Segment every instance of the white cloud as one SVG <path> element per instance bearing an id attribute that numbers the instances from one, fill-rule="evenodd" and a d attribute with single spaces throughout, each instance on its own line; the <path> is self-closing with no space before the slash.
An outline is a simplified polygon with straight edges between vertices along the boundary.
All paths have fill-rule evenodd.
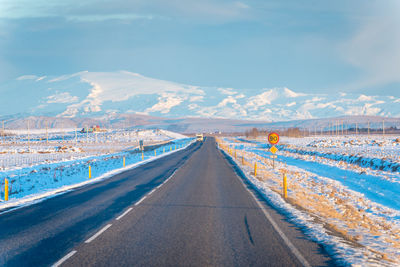
<path id="1" fill-rule="evenodd" d="M 376 15 L 362 25 L 360 29 L 347 41 L 338 48 L 342 51 L 344 58 L 351 64 L 364 71 L 362 78 L 348 86 L 351 89 L 357 89 L 374 86 L 400 82 L 400 33 L 399 29 L 400 21 L 400 15 L 398 11 L 400 7 L 397 1 L 387 1 L 384 6 L 381 6 L 383 14 Z"/>
<path id="2" fill-rule="evenodd" d="M 249 98 L 248 102 L 246 103 L 245 108 L 247 108 L 250 110 L 257 110 L 262 106 L 269 104 L 271 104 L 278 96 L 277 90 L 273 89 L 268 90 L 260 94 Z"/>
<path id="3" fill-rule="evenodd" d="M 81 22 L 79 21 L 94 22 L 108 20 L 129 20 L 161 18 L 163 19 L 178 18 L 184 18 L 192 20 L 201 20 L 207 22 L 223 22 L 247 18 L 250 16 L 252 10 L 250 6 L 241 1 L 217 1 L 213 0 L 201 1 L 194 0 L 176 1 L 153 0 L 139 1 L 127 1 L 123 0 L 105 1 L 86 0 L 85 2 L 72 0 L 68 1 L 24 0 L 2 0 L 0 6 L 0 18 L 12 19 L 29 18 L 50 18 L 59 17 L 73 21 Z"/>
<path id="4" fill-rule="evenodd" d="M 87 71 L 83 71 L 81 72 L 75 73 L 73 74 L 63 75 L 52 79 L 48 81 L 49 83 L 58 82 L 70 79 L 74 77 L 78 77 L 83 75 L 84 74 L 89 72 Z"/>
<path id="5" fill-rule="evenodd" d="M 189 99 L 190 102 L 200 102 L 204 100 L 204 96 L 200 95 L 202 96 L 191 96 Z"/>
<path id="6" fill-rule="evenodd" d="M 38 79 L 39 77 L 35 75 L 24 75 L 19 77 L 15 80 L 31 80 Z"/>
<path id="7" fill-rule="evenodd" d="M 318 102 L 322 101 L 326 99 L 326 97 L 314 97 L 310 100 L 313 102 Z"/>
<path id="8" fill-rule="evenodd" d="M 183 97 L 177 96 L 179 95 L 164 93 L 166 94 L 163 94 L 158 98 L 159 102 L 151 107 L 147 109 L 144 111 L 148 113 L 153 112 L 160 112 L 163 114 L 169 113 L 171 108 L 177 106 L 185 100 L 185 98 Z"/>
<path id="9" fill-rule="evenodd" d="M 287 103 L 286 106 L 289 107 L 296 105 L 296 102 L 289 102 L 291 103 Z"/>
<path id="10" fill-rule="evenodd" d="M 161 111 L 163 114 L 169 112 L 168 106 L 176 103 L 177 99 L 187 99 L 190 93 L 193 101 L 202 101 L 205 92 L 198 87 L 145 77 L 139 74 L 125 71 L 113 72 L 92 72 L 84 71 L 82 72 L 61 76 L 50 80 L 50 83 L 64 81 L 76 77 L 80 77 L 81 81 L 90 84 L 92 87 L 87 97 L 79 103 L 71 105 L 66 110 L 61 116 L 75 116 L 81 109 L 85 113 L 94 112 L 98 112 L 102 110 L 101 106 L 105 101 L 118 102 L 124 101 L 134 96 L 141 95 L 151 95 L 156 94 L 164 96 L 174 94 L 181 96 L 173 98 L 168 97 L 160 99 L 161 103 L 157 104 L 149 109 L 151 111 Z"/>
<path id="11" fill-rule="evenodd" d="M 79 101 L 79 98 L 76 96 L 71 96 L 69 92 L 58 93 L 58 92 L 54 95 L 49 96 L 45 99 L 47 99 L 46 103 L 73 103 Z"/>
<path id="12" fill-rule="evenodd" d="M 40 81 L 46 78 L 48 76 L 40 76 L 42 77 L 38 77 L 36 80 L 36 82 Z"/>
<path id="13" fill-rule="evenodd" d="M 127 21 L 134 20 L 142 19 L 147 20 L 151 20 L 155 18 L 157 16 L 151 15 L 127 14 L 98 14 L 96 15 L 74 15 L 66 16 L 66 20 L 67 19 L 71 21 L 82 22 L 96 22 L 110 20 L 123 20 Z"/>
<path id="14" fill-rule="evenodd" d="M 361 94 L 358 98 L 357 100 L 360 101 L 364 102 L 367 101 L 372 101 L 373 99 L 373 97 L 372 96 L 368 96 Z"/>
<path id="15" fill-rule="evenodd" d="M 238 1 L 237 0 L 234 4 L 239 8 L 246 9 L 250 8 L 250 6 L 242 2 Z"/>
<path id="16" fill-rule="evenodd" d="M 199 107 L 199 105 L 192 103 L 194 104 L 189 104 L 188 106 L 189 110 L 192 110 L 200 108 Z"/>
<path id="17" fill-rule="evenodd" d="M 226 104 L 232 103 L 230 104 L 235 104 L 237 103 L 235 98 L 231 96 L 229 96 L 221 101 L 220 102 L 217 106 L 220 107 L 224 107 L 228 105 Z"/>
<path id="18" fill-rule="evenodd" d="M 367 103 L 362 106 L 357 106 L 349 107 L 345 112 L 346 115 L 379 115 L 379 114 L 381 111 L 381 109 L 377 107 L 373 107 L 373 104 L 372 104 Z"/>
<path id="19" fill-rule="evenodd" d="M 305 96 L 306 94 L 301 93 L 297 93 L 287 88 L 285 88 L 283 89 L 284 93 L 284 96 L 291 98 L 297 98 L 295 97 Z"/>
<path id="20" fill-rule="evenodd" d="M 218 88 L 218 91 L 222 93 L 222 94 L 229 95 L 233 95 L 237 94 L 236 90 L 235 92 L 233 88 Z"/>

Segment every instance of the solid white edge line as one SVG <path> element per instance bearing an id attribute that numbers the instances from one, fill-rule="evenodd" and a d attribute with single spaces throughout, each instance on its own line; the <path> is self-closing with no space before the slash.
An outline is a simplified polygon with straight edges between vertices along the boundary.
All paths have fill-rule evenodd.
<path id="1" fill-rule="evenodd" d="M 129 208 L 122 214 L 115 219 L 118 220 L 119 220 L 127 214 L 133 209 L 131 207 Z"/>
<path id="2" fill-rule="evenodd" d="M 57 267 L 59 266 L 71 257 L 78 251 L 74 250 L 73 250 L 62 258 L 52 265 L 52 267 Z"/>
<path id="3" fill-rule="evenodd" d="M 154 189 L 147 194 L 150 195 L 156 191 L 156 188 Z"/>
<path id="4" fill-rule="evenodd" d="M 145 196 L 141 198 L 138 202 L 135 203 L 135 206 L 139 205 L 147 196 L 146 194 Z"/>
<path id="5" fill-rule="evenodd" d="M 89 243 L 93 241 L 95 239 L 110 227 L 112 226 L 112 224 L 108 224 L 91 237 L 85 241 L 85 243 Z"/>
<path id="6" fill-rule="evenodd" d="M 292 243 L 279 227 L 268 212 L 264 207 L 259 201 L 251 190 L 247 188 L 247 187 L 242 179 L 237 175 L 236 175 L 244 187 L 250 194 L 254 199 L 257 204 L 263 212 L 265 216 L 271 224 L 275 230 L 280 236 L 285 243 L 291 251 L 304 267 L 312 267 L 309 263 Z"/>

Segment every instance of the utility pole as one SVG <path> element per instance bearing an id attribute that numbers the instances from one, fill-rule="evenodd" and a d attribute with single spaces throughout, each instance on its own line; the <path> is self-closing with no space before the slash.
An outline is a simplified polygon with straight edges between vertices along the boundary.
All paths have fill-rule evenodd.
<path id="1" fill-rule="evenodd" d="M 30 130 L 29 119 L 27 123 L 28 129 L 28 152 L 30 149 Z"/>
<path id="2" fill-rule="evenodd" d="M 5 123 L 6 122 L 2 121 L 2 142 L 5 143 Z"/>
<path id="3" fill-rule="evenodd" d="M 336 135 L 338 138 L 339 132 L 339 121 L 336 121 Z"/>
<path id="4" fill-rule="evenodd" d="M 46 121 L 46 144 L 48 144 L 48 121 Z"/>
<path id="5" fill-rule="evenodd" d="M 342 137 L 344 134 L 344 122 L 342 121 L 341 125 L 342 123 Z"/>

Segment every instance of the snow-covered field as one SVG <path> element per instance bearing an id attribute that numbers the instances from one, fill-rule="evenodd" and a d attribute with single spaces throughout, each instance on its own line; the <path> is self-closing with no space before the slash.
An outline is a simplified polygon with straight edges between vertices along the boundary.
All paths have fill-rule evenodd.
<path id="1" fill-rule="evenodd" d="M 313 239 L 323 243 L 330 253 L 342 264 L 357 264 L 361 266 L 398 266 L 400 261 L 400 139 L 395 136 L 361 136 L 317 137 L 291 138 L 282 137 L 278 147 L 277 157 L 273 170 L 270 147 L 266 139 L 248 140 L 242 137 L 220 139 L 220 145 L 236 162 L 242 169 L 250 181 L 269 201 L 283 212 L 287 213 L 292 220 L 305 228 L 308 235 Z M 289 185 L 287 199 L 282 198 L 282 176 L 287 175 Z M 257 176 L 254 176 L 254 163 L 257 163 Z"/>
<path id="2" fill-rule="evenodd" d="M 149 145 L 158 144 L 172 140 L 185 138 L 185 136 L 175 133 L 163 130 L 137 130 L 133 131 L 123 130 L 117 130 L 95 133 L 80 133 L 75 131 L 75 129 L 53 129 L 46 134 L 46 130 L 31 130 L 29 136 L 27 130 L 17 130 L 9 131 L 9 135 L 5 139 L 1 138 L 0 143 L 0 171 L 16 169 L 27 167 L 37 164 L 57 162 L 114 153 L 131 149 L 139 145 L 139 140 L 143 140 L 145 146 Z"/>
<path id="3" fill-rule="evenodd" d="M 29 136 L 29 144 L 27 135 L 18 135 L 18 139 L 12 136 L 0 145 L 0 209 L 7 208 L 29 202 L 33 199 L 44 197 L 67 190 L 75 186 L 89 181 L 89 166 L 91 166 L 91 181 L 108 173 L 123 169 L 123 162 L 125 158 L 125 169 L 177 150 L 189 144 L 193 140 L 182 135 L 162 130 L 148 130 L 144 131 L 117 131 L 93 134 L 77 134 L 75 140 L 75 132 L 63 133 L 63 138 L 60 133 L 54 133 L 48 141 L 43 139 L 43 133 Z M 9 201 L 4 201 L 4 191 L 5 179 L 9 180 Z M 143 156 L 138 147 L 139 140 L 143 140 L 146 147 Z"/>

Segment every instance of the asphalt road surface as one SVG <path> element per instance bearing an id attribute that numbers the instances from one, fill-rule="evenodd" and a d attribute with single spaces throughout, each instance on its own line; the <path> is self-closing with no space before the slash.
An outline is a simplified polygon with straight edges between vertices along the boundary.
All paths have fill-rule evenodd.
<path id="1" fill-rule="evenodd" d="M 214 139 L 208 137 L 204 143 L 196 143 L 185 149 L 117 175 L 109 179 L 54 197 L 33 205 L 5 213 L 0 215 L 0 266 L 48 266 L 52 265 L 73 266 L 325 266 L 334 265 L 333 261 L 319 245 L 306 239 L 302 232 L 296 227 L 289 223 L 245 183 L 229 160 L 218 150 Z"/>

